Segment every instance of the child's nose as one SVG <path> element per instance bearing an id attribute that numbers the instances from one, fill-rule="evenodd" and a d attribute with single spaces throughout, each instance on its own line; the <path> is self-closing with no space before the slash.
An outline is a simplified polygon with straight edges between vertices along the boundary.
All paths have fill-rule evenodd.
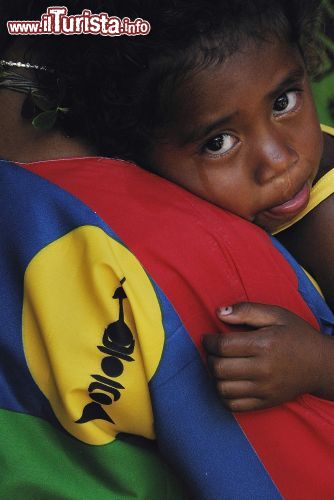
<path id="1" fill-rule="evenodd" d="M 285 137 L 277 133 L 272 133 L 260 141 L 257 147 L 258 151 L 257 165 L 255 173 L 256 181 L 260 184 L 265 184 L 280 176 L 285 175 L 289 169 L 295 165 L 299 158 L 298 154 L 289 143 Z"/>

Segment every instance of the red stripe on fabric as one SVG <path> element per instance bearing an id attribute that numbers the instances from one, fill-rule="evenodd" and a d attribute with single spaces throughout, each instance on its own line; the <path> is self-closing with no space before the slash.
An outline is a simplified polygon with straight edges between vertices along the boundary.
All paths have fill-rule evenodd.
<path id="1" fill-rule="evenodd" d="M 278 305 L 294 312 L 317 328 L 316 320 L 297 290 L 298 286 L 295 274 L 281 254 L 274 248 L 266 234 L 256 227 L 197 198 L 174 185 L 127 163 L 105 159 L 90 158 L 37 163 L 24 167 L 48 179 L 79 198 L 101 216 L 136 255 L 176 308 L 193 340 L 201 351 L 200 340 L 202 333 L 223 330 L 222 324 L 215 318 L 214 310 L 219 306 L 247 300 Z M 305 397 L 298 400 L 273 409 L 236 415 L 238 422 L 285 498 L 294 499 L 334 498 L 334 435 L 332 431 L 334 422 L 334 404 L 321 400 L 321 407 Z"/>

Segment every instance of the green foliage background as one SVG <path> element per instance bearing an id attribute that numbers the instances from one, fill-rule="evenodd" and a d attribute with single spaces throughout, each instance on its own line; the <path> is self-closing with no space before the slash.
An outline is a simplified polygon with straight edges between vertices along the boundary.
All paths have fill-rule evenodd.
<path id="1" fill-rule="evenodd" d="M 320 121 L 325 124 L 334 126 L 334 0 L 323 0 L 323 5 L 322 22 L 320 26 L 318 35 L 324 47 L 324 54 L 323 71 L 320 77 L 312 85 L 318 111 Z"/>

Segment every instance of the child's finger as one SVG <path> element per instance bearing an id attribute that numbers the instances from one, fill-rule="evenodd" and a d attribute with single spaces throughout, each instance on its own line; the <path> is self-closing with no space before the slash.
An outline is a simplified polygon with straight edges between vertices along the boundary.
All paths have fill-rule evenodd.
<path id="1" fill-rule="evenodd" d="M 208 365 L 210 373 L 212 374 L 214 378 L 222 380 L 254 380 L 261 377 L 261 366 L 254 362 L 254 358 L 225 358 L 213 356 L 208 356 Z"/>
<path id="2" fill-rule="evenodd" d="M 233 381 L 227 380 L 228 381 L 222 380 L 224 381 L 218 381 L 216 385 L 218 393 L 225 399 L 258 398 L 262 395 L 259 392 L 258 386 L 254 382 L 247 380 L 242 380 L 238 381 L 232 380 Z"/>
<path id="3" fill-rule="evenodd" d="M 226 323 L 245 325 L 247 325 L 258 328 L 268 326 L 285 324 L 284 318 L 286 317 L 288 311 L 285 311 L 281 308 L 277 306 L 248 302 L 243 302 L 226 307 L 220 307 L 217 311 L 217 315 L 220 320 Z"/>
<path id="4" fill-rule="evenodd" d="M 255 356 L 258 351 L 257 341 L 258 337 L 257 331 L 253 331 L 251 332 L 235 332 L 228 334 L 207 334 L 202 337 L 202 342 L 203 346 L 207 352 L 209 354 L 217 356 L 230 357 L 246 357 Z"/>
<path id="5" fill-rule="evenodd" d="M 259 410 L 267 407 L 267 403 L 263 399 L 259 398 L 241 398 L 239 399 L 225 399 L 224 404 L 229 410 L 235 412 L 239 412 Z"/>

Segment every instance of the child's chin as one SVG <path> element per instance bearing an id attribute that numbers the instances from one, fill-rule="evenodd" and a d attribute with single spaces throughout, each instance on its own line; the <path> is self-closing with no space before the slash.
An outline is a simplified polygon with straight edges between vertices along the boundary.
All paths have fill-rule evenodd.
<path id="1" fill-rule="evenodd" d="M 273 218 L 268 214 L 259 214 L 259 215 L 255 217 L 254 222 L 255 224 L 263 229 L 267 232 L 273 234 L 274 234 L 279 231 L 282 226 L 283 226 L 295 217 L 295 215 L 287 216 L 279 218 Z"/>

